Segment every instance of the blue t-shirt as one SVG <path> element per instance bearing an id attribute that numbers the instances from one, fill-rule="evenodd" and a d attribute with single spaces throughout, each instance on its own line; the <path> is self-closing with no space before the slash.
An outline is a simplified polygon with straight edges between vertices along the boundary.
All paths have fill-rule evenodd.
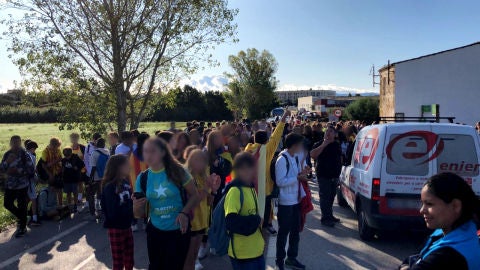
<path id="1" fill-rule="evenodd" d="M 164 169 L 160 171 L 154 171 L 148 168 L 148 174 L 146 192 L 146 197 L 150 205 L 149 210 L 149 216 L 152 223 L 158 230 L 169 231 L 178 230 L 180 227 L 175 221 L 178 215 L 183 209 L 183 203 L 179 188 L 173 182 L 169 180 Z M 136 182 L 135 189 L 136 192 L 143 192 L 141 186 L 140 175 L 139 175 Z M 187 172 L 185 172 L 185 179 L 182 181 L 184 186 L 188 184 L 191 180 L 191 175 Z"/>

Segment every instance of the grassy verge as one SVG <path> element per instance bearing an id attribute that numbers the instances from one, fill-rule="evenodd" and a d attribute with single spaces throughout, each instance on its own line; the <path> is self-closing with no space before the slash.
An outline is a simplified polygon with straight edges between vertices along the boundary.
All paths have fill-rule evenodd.
<path id="1" fill-rule="evenodd" d="M 74 131 L 65 130 L 61 132 L 58 128 L 58 124 L 0 124 L 0 158 L 2 157 L 4 152 L 8 151 L 10 137 L 13 135 L 20 135 L 24 139 L 30 139 L 36 141 L 39 145 L 38 151 L 41 152 L 47 145 L 51 137 L 59 137 L 66 146 L 69 142 L 69 135 Z M 3 231 L 6 227 L 14 222 L 15 218 L 11 215 L 9 211 L 4 208 L 3 203 L 3 186 L 0 189 L 0 231 Z M 169 122 L 148 122 L 140 124 L 139 131 L 145 131 L 152 135 L 158 130 L 165 130 L 169 128 Z M 177 123 L 177 128 L 185 128 L 185 123 Z M 0 184 L 4 184 L 1 180 Z"/>

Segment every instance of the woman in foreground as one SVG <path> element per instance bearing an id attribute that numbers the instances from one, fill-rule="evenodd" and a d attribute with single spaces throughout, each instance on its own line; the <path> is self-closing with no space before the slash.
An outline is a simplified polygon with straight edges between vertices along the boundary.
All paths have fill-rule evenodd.
<path id="1" fill-rule="evenodd" d="M 480 245 L 476 225 L 473 220 L 479 209 L 479 202 L 471 187 L 458 175 L 451 173 L 441 173 L 430 178 L 425 184 L 421 193 L 422 207 L 419 212 L 424 216 L 427 228 L 435 230 L 430 237 L 419 255 L 410 256 L 400 267 L 399 270 L 431 270 L 438 269 L 475 270 L 480 269 Z"/>

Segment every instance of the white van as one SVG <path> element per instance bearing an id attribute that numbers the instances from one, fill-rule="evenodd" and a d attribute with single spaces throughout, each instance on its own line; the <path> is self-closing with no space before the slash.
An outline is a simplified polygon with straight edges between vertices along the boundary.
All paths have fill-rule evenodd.
<path id="1" fill-rule="evenodd" d="M 338 194 L 338 201 L 341 206 L 349 206 L 356 212 L 358 219 L 358 228 L 360 236 L 363 240 L 369 240 L 373 238 L 376 230 L 391 230 L 400 229 L 415 230 L 425 228 L 424 222 L 418 211 L 421 206 L 420 193 L 425 181 L 431 176 L 441 172 L 453 172 L 463 177 L 472 187 L 476 194 L 480 197 L 479 156 L 480 150 L 478 135 L 473 127 L 450 124 L 428 123 L 394 123 L 369 126 L 361 130 L 357 136 L 351 161 L 351 165 L 343 167 L 340 179 L 340 188 Z"/>

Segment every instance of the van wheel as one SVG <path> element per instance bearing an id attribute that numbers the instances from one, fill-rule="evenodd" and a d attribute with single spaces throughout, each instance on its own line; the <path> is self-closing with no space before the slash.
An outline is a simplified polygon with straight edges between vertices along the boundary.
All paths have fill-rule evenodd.
<path id="1" fill-rule="evenodd" d="M 337 201 L 338 205 L 344 208 L 350 207 L 349 206 L 343 195 L 341 191 L 341 188 L 337 188 Z"/>
<path id="2" fill-rule="evenodd" d="M 371 227 L 368 225 L 365 212 L 359 207 L 357 214 L 358 225 L 358 229 L 360 238 L 364 241 L 372 241 L 375 235 L 375 230 Z"/>

